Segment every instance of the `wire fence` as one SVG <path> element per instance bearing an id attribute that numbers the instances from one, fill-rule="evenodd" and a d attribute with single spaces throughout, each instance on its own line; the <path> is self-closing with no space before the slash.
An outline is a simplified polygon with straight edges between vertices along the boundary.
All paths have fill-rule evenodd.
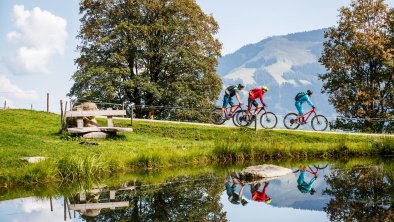
<path id="1" fill-rule="evenodd" d="M 96 100 L 82 99 L 74 100 L 72 99 L 68 101 L 68 110 L 72 110 L 73 106 L 85 102 L 91 102 L 96 104 L 99 110 L 108 108 L 127 110 L 127 116 L 133 118 L 151 120 L 158 120 L 182 122 L 207 123 L 211 123 L 210 119 L 210 115 L 214 107 L 209 108 L 195 107 L 173 106 L 143 105 L 137 105 L 128 102 L 118 103 L 105 102 Z M 367 121 L 382 125 L 381 133 L 391 133 L 392 131 L 386 129 L 394 126 L 394 118 L 367 118 L 369 119 L 355 117 L 333 116 L 326 116 L 329 123 L 328 131 L 347 131 L 354 132 L 358 130 L 334 127 L 338 123 L 343 122 L 356 124 L 357 123 L 362 124 Z M 277 123 L 276 128 L 285 128 L 283 120 L 287 113 L 274 112 L 277 117 Z M 13 107 L 7 106 L 7 101 L 4 101 L 4 105 L 0 106 L 0 110 L 17 108 L 21 107 Z M 312 130 L 310 124 L 304 124 L 301 129 Z M 47 97 L 47 105 L 46 103 L 47 110 L 49 113 L 50 101 L 48 92 Z M 22 107 L 25 109 L 37 110 L 31 103 L 30 106 Z M 224 122 L 224 125 L 230 126 L 234 126 L 231 120 Z M 255 124 L 257 130 L 263 128 L 260 124 Z M 59 111 L 54 113 L 59 113 L 63 107 L 57 106 Z M 258 116 L 255 123 L 259 122 L 259 118 Z M 54 102 L 52 99 L 52 107 Z"/>

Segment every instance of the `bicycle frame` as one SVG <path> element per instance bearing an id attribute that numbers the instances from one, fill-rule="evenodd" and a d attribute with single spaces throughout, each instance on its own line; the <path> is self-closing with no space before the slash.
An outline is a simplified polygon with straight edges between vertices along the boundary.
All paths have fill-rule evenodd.
<path id="1" fill-rule="evenodd" d="M 256 111 L 256 116 L 258 116 L 262 111 L 263 110 L 265 111 L 262 113 L 266 113 L 267 112 L 265 108 L 265 106 L 262 106 L 257 109 L 259 109 L 257 113 Z M 252 108 L 251 107 L 249 114 L 250 114 L 254 115 L 256 108 L 256 107 Z"/>
<path id="2" fill-rule="evenodd" d="M 311 119 L 311 123 L 310 121 L 312 128 L 316 131 L 324 131 L 328 126 L 328 121 L 326 117 L 322 115 L 316 113 L 315 109 L 313 108 L 309 111 L 299 116 L 297 113 L 289 113 L 284 117 L 283 122 L 284 126 L 288 129 L 296 129 L 301 125 L 302 125 L 306 124 L 309 119 L 310 117 Z M 294 122 L 296 125 L 293 126 Z"/>
<path id="3" fill-rule="evenodd" d="M 307 169 L 305 169 L 305 171 L 310 173 L 314 175 L 315 176 L 317 176 L 318 169 L 315 170 L 315 171 L 309 166 L 308 165 L 309 170 Z"/>
<path id="4" fill-rule="evenodd" d="M 307 121 L 313 113 L 314 114 L 316 115 L 316 113 L 315 109 L 313 109 L 311 110 L 306 113 L 303 114 L 303 116 L 302 114 L 300 118 L 304 118 L 305 121 Z M 306 118 L 304 117 L 307 116 Z"/>
<path id="5" fill-rule="evenodd" d="M 233 114 L 239 109 L 241 109 L 241 105 L 239 104 L 237 105 L 236 105 L 234 110 L 235 111 L 231 112 L 231 108 L 233 107 L 229 106 L 231 107 L 226 107 L 224 111 L 225 116 L 228 120 L 227 116 L 228 118 L 229 114 Z"/>

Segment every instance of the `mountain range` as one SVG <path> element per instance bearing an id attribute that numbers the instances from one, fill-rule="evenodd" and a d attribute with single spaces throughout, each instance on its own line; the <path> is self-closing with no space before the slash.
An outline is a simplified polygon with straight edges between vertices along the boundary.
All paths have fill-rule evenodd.
<path id="1" fill-rule="evenodd" d="M 328 101 L 328 96 L 321 93 L 323 82 L 317 77 L 327 71 L 318 61 L 323 49 L 324 33 L 326 29 L 317 30 L 295 33 L 282 36 L 276 36 L 267 38 L 255 44 L 248 44 L 231 54 L 225 55 L 219 59 L 218 72 L 222 79 L 224 88 L 230 85 L 234 85 L 242 82 L 246 87 L 241 94 L 244 102 L 246 102 L 247 94 L 250 89 L 264 85 L 268 86 L 269 90 L 264 97 L 265 102 L 271 111 L 283 114 L 296 111 L 294 104 L 294 98 L 297 93 L 309 89 L 313 91 L 314 93 L 311 99 L 319 112 L 327 116 L 334 115 L 335 111 Z M 305 105 L 304 111 L 310 110 Z"/>

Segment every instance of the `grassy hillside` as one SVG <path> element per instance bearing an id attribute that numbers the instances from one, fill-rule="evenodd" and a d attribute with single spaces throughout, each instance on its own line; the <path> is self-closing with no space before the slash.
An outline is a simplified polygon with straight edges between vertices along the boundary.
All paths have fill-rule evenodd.
<path id="1" fill-rule="evenodd" d="M 129 170 L 145 168 L 156 168 L 185 165 L 198 165 L 212 163 L 241 161 L 246 160 L 257 161 L 270 159 L 283 160 L 325 159 L 354 156 L 375 156 L 388 154 L 392 155 L 394 151 L 394 139 L 386 137 L 373 137 L 308 133 L 297 131 L 275 131 L 261 130 L 256 134 L 253 130 L 237 128 L 225 128 L 164 123 L 142 122 L 134 121 L 134 132 L 110 139 L 94 141 L 100 144 L 95 146 L 79 145 L 84 139 L 59 134 L 60 122 L 58 115 L 26 110 L 1 110 L 0 115 L 0 154 L 2 158 L 0 162 L 0 186 L 9 186 L 13 184 L 22 184 L 43 183 L 60 180 L 76 180 L 91 177 L 98 178 Z M 18 159 L 29 156 L 46 156 L 48 160 L 35 164 L 28 164 Z M 128 126 L 129 121 L 115 120 L 115 126 Z"/>

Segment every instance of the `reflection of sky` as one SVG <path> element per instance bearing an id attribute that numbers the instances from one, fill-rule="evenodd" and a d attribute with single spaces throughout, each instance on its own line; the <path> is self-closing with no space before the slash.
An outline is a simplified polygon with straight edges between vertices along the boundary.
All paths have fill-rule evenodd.
<path id="1" fill-rule="evenodd" d="M 53 199 L 53 212 L 51 212 L 49 199 L 24 198 L 12 200 L 4 201 L 0 201 L 0 221 L 3 222 L 49 222 L 64 221 L 64 212 L 63 199 Z M 76 219 L 73 218 L 74 215 L 72 210 L 71 215 L 72 219 L 69 218 L 68 211 L 67 214 L 67 221 L 81 221 L 77 212 Z"/>
<path id="2" fill-rule="evenodd" d="M 289 208 L 280 208 L 269 205 L 259 202 L 249 202 L 246 206 L 230 204 L 227 198 L 226 192 L 221 197 L 221 202 L 224 204 L 223 211 L 227 212 L 227 219 L 230 221 L 270 221 L 275 222 L 290 221 L 295 222 L 300 221 L 305 222 L 310 221 L 317 222 L 329 221 L 325 212 L 323 211 L 318 211 L 304 210 Z"/>

